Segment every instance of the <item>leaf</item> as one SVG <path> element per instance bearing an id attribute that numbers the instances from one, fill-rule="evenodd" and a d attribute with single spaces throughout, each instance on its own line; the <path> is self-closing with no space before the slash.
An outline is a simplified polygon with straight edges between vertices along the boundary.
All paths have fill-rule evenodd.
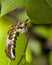
<path id="1" fill-rule="evenodd" d="M 23 65 L 35 65 L 32 63 L 24 62 L 26 63 Z"/>
<path id="2" fill-rule="evenodd" d="M 25 61 L 25 57 L 24 59 L 23 57 L 19 64 L 16 65 L 24 65 Z"/>
<path id="3" fill-rule="evenodd" d="M 28 15 L 31 19 L 33 24 L 48 24 L 52 23 L 52 0 L 31 0 L 27 6 L 27 9 L 26 10 Z M 48 2 L 47 3 L 47 1 L 48 1 Z M 49 3 L 50 3 L 50 4 L 49 5 Z"/>
<path id="4" fill-rule="evenodd" d="M 9 60 L 6 56 L 5 51 L 6 41 L 6 37 L 9 27 L 10 26 L 15 23 L 14 22 L 11 18 L 5 16 L 5 17 L 0 18 L 0 65 L 8 65 L 9 61 Z"/>
<path id="5" fill-rule="evenodd" d="M 26 47 L 27 39 L 25 35 L 24 34 L 20 34 L 18 39 L 16 43 L 16 59 L 14 61 L 10 61 L 10 65 L 17 65 L 24 53 L 25 47 Z"/>
<path id="6" fill-rule="evenodd" d="M 47 2 L 50 6 L 51 8 L 52 6 L 52 0 L 46 0 Z"/>
<path id="7" fill-rule="evenodd" d="M 0 65 L 2 64 L 3 65 L 17 65 L 24 53 L 26 47 L 27 39 L 26 35 L 24 34 L 20 34 L 16 43 L 16 50 L 15 48 L 16 52 L 15 50 L 16 54 L 16 59 L 13 61 L 12 61 L 6 56 L 5 51 L 6 42 L 6 38 L 9 27 L 10 26 L 15 23 L 14 22 L 12 19 L 11 19 L 7 17 L 4 17 L 0 18 Z M 27 33 L 27 35 L 28 35 L 28 34 Z M 22 63 L 22 62 L 21 61 L 21 63 Z"/>
<path id="8" fill-rule="evenodd" d="M 2 16 L 10 12 L 11 11 L 24 5 L 24 0 L 2 0 L 2 4 L 1 11 L 1 16 Z"/>
<path id="9" fill-rule="evenodd" d="M 26 11 L 25 10 L 21 12 L 22 13 L 17 14 L 17 18 L 21 21 L 24 22 L 28 19 L 30 18 L 28 17 Z"/>
<path id="10" fill-rule="evenodd" d="M 32 61 L 32 53 L 30 49 L 28 47 L 26 50 L 26 62 L 31 63 Z"/>

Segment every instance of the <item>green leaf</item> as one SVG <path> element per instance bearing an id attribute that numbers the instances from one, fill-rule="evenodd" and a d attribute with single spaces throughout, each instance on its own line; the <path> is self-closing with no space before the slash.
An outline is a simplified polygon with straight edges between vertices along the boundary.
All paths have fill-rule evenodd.
<path id="1" fill-rule="evenodd" d="M 6 56 L 5 51 L 6 41 L 6 37 L 9 27 L 10 26 L 15 23 L 14 22 L 11 18 L 5 16 L 5 17 L 0 18 L 0 65 L 8 65 L 9 64 L 9 60 Z"/>
<path id="2" fill-rule="evenodd" d="M 27 39 L 25 35 L 24 34 L 20 34 L 16 43 L 16 53 L 15 51 L 16 55 L 16 59 L 14 61 L 10 61 L 10 65 L 17 65 L 24 53 L 25 47 L 26 47 Z"/>
<path id="3" fill-rule="evenodd" d="M 46 0 L 48 4 L 52 7 L 52 0 Z"/>
<path id="4" fill-rule="evenodd" d="M 10 12 L 11 11 L 24 5 L 24 0 L 2 0 L 2 4 L 1 11 L 1 16 L 2 16 Z"/>
<path id="5" fill-rule="evenodd" d="M 16 65 L 24 65 L 25 61 L 25 58 L 23 57 L 19 64 Z"/>
<path id="6" fill-rule="evenodd" d="M 28 47 L 26 50 L 26 62 L 31 63 L 32 61 L 32 53 L 30 49 Z"/>
<path id="7" fill-rule="evenodd" d="M 26 11 L 25 10 L 21 12 L 22 13 L 17 14 L 17 18 L 21 21 L 24 22 L 28 19 L 30 18 L 28 17 Z"/>
<path id="8" fill-rule="evenodd" d="M 25 64 L 23 65 L 33 65 L 35 64 L 25 62 Z"/>
<path id="9" fill-rule="evenodd" d="M 27 13 L 30 18 L 31 18 L 33 23 L 36 24 L 48 24 L 52 23 L 52 0 L 31 0 L 28 5 L 26 11 L 27 9 Z"/>
<path id="10" fill-rule="evenodd" d="M 24 34 L 20 34 L 17 41 L 16 42 L 16 50 L 15 48 L 16 55 L 16 59 L 13 61 L 8 58 L 5 53 L 6 40 L 6 38 L 9 27 L 10 26 L 15 23 L 14 22 L 12 19 L 11 19 L 7 17 L 4 17 L 0 18 L 0 65 L 17 65 L 24 53 L 26 47 L 27 39 L 26 35 Z M 22 62 L 21 61 L 21 63 L 22 63 Z"/>

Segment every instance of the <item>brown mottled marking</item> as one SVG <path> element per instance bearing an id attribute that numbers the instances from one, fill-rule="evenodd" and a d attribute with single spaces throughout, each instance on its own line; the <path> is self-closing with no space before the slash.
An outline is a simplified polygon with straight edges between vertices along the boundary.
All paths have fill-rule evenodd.
<path id="1" fill-rule="evenodd" d="M 6 47 L 5 51 L 7 56 L 12 60 L 15 60 L 15 50 L 16 44 L 16 40 L 19 35 L 19 33 L 22 33 L 23 34 L 27 32 L 27 29 L 24 23 L 19 22 L 13 26 L 11 26 L 8 32 L 6 42 Z"/>

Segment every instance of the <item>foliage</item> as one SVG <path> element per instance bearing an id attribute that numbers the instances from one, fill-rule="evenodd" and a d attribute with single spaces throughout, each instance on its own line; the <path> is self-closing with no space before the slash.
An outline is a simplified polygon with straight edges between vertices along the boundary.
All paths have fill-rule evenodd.
<path id="1" fill-rule="evenodd" d="M 36 36 L 36 35 L 40 37 L 45 39 L 50 42 L 50 47 L 52 44 L 52 0 L 0 0 L 0 8 L 1 6 L 0 12 L 1 10 L 0 17 L 0 58 L 1 62 L 0 60 L 0 65 L 35 65 L 33 64 L 37 65 L 41 64 L 41 60 L 44 64 L 46 60 L 45 56 L 44 59 L 41 55 L 40 60 L 37 58 L 35 57 L 39 57 L 39 56 L 42 52 L 42 46 L 40 41 L 36 39 L 36 37 L 35 38 L 35 39 L 30 37 L 30 42 L 29 39 L 29 35 L 32 36 L 32 33 Z M 16 59 L 13 61 L 8 58 L 5 54 L 5 50 L 6 38 L 9 27 L 10 26 L 16 23 L 15 20 L 16 18 L 18 22 L 18 20 L 19 20 L 23 22 L 25 22 L 26 19 L 30 19 L 30 22 L 27 23 L 28 28 L 32 30 L 28 31 L 27 35 L 25 34 L 20 34 L 17 41 L 16 42 L 16 49 L 15 51 L 16 55 Z M 51 63 L 52 57 L 52 49 L 51 51 L 52 48 L 49 47 L 50 52 L 49 55 L 50 65 L 52 65 L 52 61 Z M 24 10 L 20 12 L 21 13 L 16 12 L 16 8 L 17 10 L 22 7 L 23 7 L 24 7 Z M 13 14 L 10 16 L 10 15 L 12 12 Z M 28 49 L 27 46 L 27 42 L 28 44 Z M 49 46 L 49 44 L 47 45 Z"/>
<path id="2" fill-rule="evenodd" d="M 28 5 L 27 9 L 27 13 L 29 17 L 34 21 L 31 21 L 35 24 L 48 24 L 52 23 L 52 4 L 51 0 L 31 0 Z M 50 2 L 51 2 L 51 3 L 50 4 Z"/>

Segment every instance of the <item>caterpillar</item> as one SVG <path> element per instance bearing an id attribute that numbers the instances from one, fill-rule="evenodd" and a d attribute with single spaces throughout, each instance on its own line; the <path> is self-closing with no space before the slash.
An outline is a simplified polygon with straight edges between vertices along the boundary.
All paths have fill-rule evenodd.
<path id="1" fill-rule="evenodd" d="M 5 52 L 8 57 L 12 60 L 15 60 L 16 57 L 15 54 L 16 42 L 17 38 L 21 32 L 23 34 L 27 32 L 27 26 L 26 28 L 25 23 L 18 22 L 18 23 L 10 27 L 9 32 L 8 30 L 6 41 L 6 45 Z"/>

